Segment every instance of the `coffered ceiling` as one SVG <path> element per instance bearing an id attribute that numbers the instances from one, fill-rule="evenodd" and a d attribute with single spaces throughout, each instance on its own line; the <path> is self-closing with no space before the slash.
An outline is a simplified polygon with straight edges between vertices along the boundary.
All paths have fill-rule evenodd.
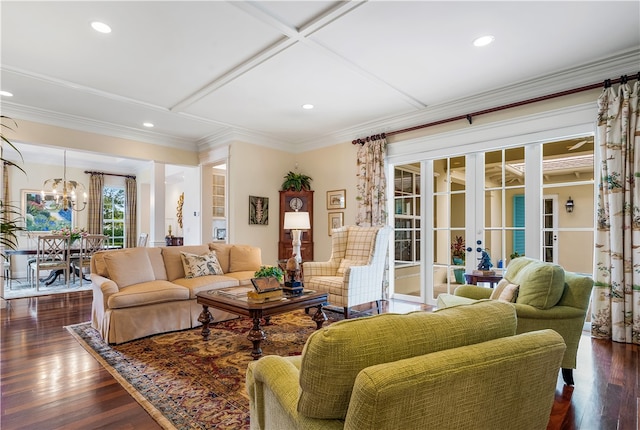
<path id="1" fill-rule="evenodd" d="M 596 82 L 610 77 L 609 72 L 638 73 L 628 63 L 640 65 L 640 3 L 636 1 L 509 1 L 255 1 L 104 1 L 37 2 L 1 1 L 1 89 L 14 95 L 1 98 L 3 115 L 104 134 L 196 150 L 237 139 L 296 152 L 353 139 L 363 135 L 417 125 L 442 115 L 459 115 L 462 104 L 471 111 Z M 482 48 L 472 46 L 473 39 L 488 34 L 494 35 L 495 42 Z M 105 22 L 113 31 L 107 35 L 91 29 L 92 21 Z M 303 110 L 303 104 L 313 104 L 315 109 Z M 144 128 L 143 122 L 153 122 L 154 128 Z M 447 106 L 457 106 L 457 111 L 447 112 Z"/>

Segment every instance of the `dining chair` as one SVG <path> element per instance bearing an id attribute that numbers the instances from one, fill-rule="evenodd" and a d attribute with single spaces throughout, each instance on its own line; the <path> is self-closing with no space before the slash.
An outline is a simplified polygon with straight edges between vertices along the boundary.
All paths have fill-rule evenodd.
<path id="1" fill-rule="evenodd" d="M 105 235 L 88 235 L 81 238 L 80 252 L 78 255 L 71 258 L 71 275 L 74 283 L 75 281 L 76 273 L 79 278 L 79 284 L 81 288 L 84 278 L 84 269 L 90 268 L 90 262 L 92 257 L 95 252 L 102 250 L 106 248 L 107 236 Z"/>
<path id="2" fill-rule="evenodd" d="M 58 276 L 64 272 L 66 286 L 68 287 L 70 276 L 69 277 L 70 268 L 69 237 L 61 235 L 45 235 L 38 237 L 37 251 L 35 261 L 31 267 L 35 266 L 35 270 L 31 275 L 31 283 L 35 281 L 36 291 L 39 291 L 40 281 L 40 275 L 41 271 L 49 271 L 50 276 Z"/>
<path id="3" fill-rule="evenodd" d="M 3 262 L 3 268 L 5 284 L 8 284 L 9 290 L 13 289 L 11 287 L 11 283 L 12 279 L 11 278 L 11 256 L 7 256 L 7 257 Z"/>
<path id="4" fill-rule="evenodd" d="M 148 238 L 148 233 L 140 233 L 138 239 L 137 247 L 146 247 L 147 242 Z"/>

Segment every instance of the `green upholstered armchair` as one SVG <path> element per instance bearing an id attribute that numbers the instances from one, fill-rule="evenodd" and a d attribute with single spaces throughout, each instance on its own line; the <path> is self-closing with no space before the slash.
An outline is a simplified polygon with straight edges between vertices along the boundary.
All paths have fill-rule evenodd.
<path id="1" fill-rule="evenodd" d="M 543 329 L 553 329 L 563 337 L 567 346 L 561 366 L 564 381 L 569 385 L 574 385 L 573 371 L 576 367 L 577 351 L 583 328 L 593 284 L 592 278 L 563 270 L 561 266 L 521 256 L 511 261 L 504 275 L 505 281 L 519 286 L 515 307 L 517 315 L 517 334 Z M 438 309 L 472 302 L 476 300 L 489 299 L 493 293 L 493 289 L 464 284 L 454 290 L 454 295 L 442 294 L 438 296 Z"/>
<path id="2" fill-rule="evenodd" d="M 515 336 L 516 316 L 512 305 L 496 301 L 483 301 L 475 304 L 432 312 L 414 312 L 407 314 L 385 314 L 336 322 L 311 334 L 300 357 L 267 356 L 249 364 L 246 378 L 250 404 L 250 429 L 356 429 L 361 430 L 432 429 L 546 429 L 554 399 L 557 374 L 565 348 L 562 337 L 550 329 Z"/>
<path id="3" fill-rule="evenodd" d="M 358 305 L 375 302 L 379 314 L 383 297 L 383 280 L 386 267 L 388 247 L 391 230 L 390 226 L 378 227 L 345 226 L 332 231 L 332 253 L 329 261 L 323 262 L 303 262 L 304 288 L 328 293 L 328 301 L 330 305 L 342 308 L 345 318 L 350 318 L 350 308 Z"/>

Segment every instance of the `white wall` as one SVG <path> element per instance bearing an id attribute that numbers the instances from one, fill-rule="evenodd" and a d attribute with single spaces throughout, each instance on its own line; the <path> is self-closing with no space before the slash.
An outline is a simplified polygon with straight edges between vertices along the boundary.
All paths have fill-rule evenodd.
<path id="1" fill-rule="evenodd" d="M 228 239 L 229 243 L 254 245 L 261 248 L 263 264 L 277 264 L 278 255 L 279 215 L 279 190 L 287 172 L 294 169 L 294 155 L 289 153 L 242 142 L 236 142 L 231 145 L 228 168 L 229 190 Z M 269 197 L 268 225 L 249 225 L 249 196 Z M 303 173 L 307 174 L 306 170 L 300 169 Z"/>
<path id="2" fill-rule="evenodd" d="M 350 142 L 345 142 L 336 145 L 295 155 L 295 159 L 299 165 L 299 171 L 308 175 L 313 179 L 311 185 L 314 192 L 314 261 L 327 261 L 331 254 L 331 237 L 328 233 L 328 213 L 344 212 L 344 225 L 355 225 L 356 211 L 356 197 L 357 173 L 356 164 L 358 147 Z M 327 210 L 326 196 L 328 191 L 346 189 L 346 208 L 342 210 Z"/>

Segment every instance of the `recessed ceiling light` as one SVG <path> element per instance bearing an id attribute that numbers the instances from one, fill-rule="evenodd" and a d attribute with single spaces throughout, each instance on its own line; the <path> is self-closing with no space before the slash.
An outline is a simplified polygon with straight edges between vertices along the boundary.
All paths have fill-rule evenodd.
<path id="1" fill-rule="evenodd" d="M 314 108 L 314 105 L 310 104 L 306 104 L 302 105 L 302 108 L 305 109 L 309 110 Z"/>
<path id="2" fill-rule="evenodd" d="M 154 126 L 154 124 L 150 122 L 145 122 L 144 121 L 143 126 L 149 128 L 153 128 Z"/>
<path id="3" fill-rule="evenodd" d="M 95 21 L 91 23 L 92 28 L 96 31 L 107 34 L 111 32 L 111 30 L 110 26 L 104 23 L 96 21 Z"/>
<path id="4" fill-rule="evenodd" d="M 494 41 L 495 37 L 491 35 L 487 35 L 478 38 L 474 40 L 473 45 L 477 47 L 481 47 L 486 46 L 490 44 Z"/>
<path id="5" fill-rule="evenodd" d="M 14 95 L 10 92 L 2 90 L 1 92 L 0 90 L 0 96 L 12 97 Z"/>

